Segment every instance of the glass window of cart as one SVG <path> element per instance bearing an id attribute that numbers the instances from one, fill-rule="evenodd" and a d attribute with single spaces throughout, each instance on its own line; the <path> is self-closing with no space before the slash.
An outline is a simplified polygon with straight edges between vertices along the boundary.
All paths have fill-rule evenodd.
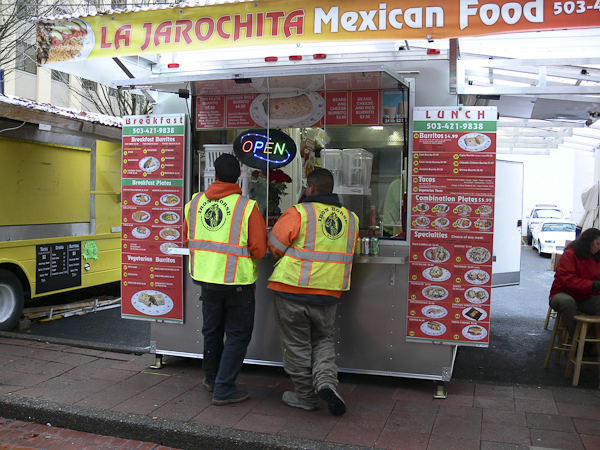
<path id="1" fill-rule="evenodd" d="M 327 168 L 334 175 L 335 191 L 343 204 L 358 215 L 361 235 L 392 239 L 405 239 L 406 223 L 406 164 L 408 153 L 408 89 L 384 73 L 358 73 L 316 75 L 294 75 L 246 79 L 243 83 L 229 85 L 229 92 L 225 92 L 226 123 L 244 123 L 252 125 L 202 133 L 198 137 L 204 160 L 204 189 L 215 179 L 210 165 L 222 151 L 234 152 L 242 164 L 240 183 L 244 194 L 255 200 L 270 227 L 284 211 L 303 199 L 307 175 L 317 167 Z"/>

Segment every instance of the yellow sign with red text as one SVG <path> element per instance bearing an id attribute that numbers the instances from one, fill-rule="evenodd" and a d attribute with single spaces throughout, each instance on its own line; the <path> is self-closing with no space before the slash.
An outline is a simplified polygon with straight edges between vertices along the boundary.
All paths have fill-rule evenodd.
<path id="1" fill-rule="evenodd" d="M 312 0 L 294 1 L 273 0 L 154 10 L 108 15 L 93 16 L 65 21 L 42 21 L 38 23 L 38 64 L 82 59 L 103 58 L 160 53 L 294 43 L 370 40 L 438 39 L 517 32 L 600 27 L 600 0 L 563 1 L 527 0 L 510 1 L 462 0 L 443 2 L 428 0 L 402 0 L 387 3 L 365 0 Z"/>

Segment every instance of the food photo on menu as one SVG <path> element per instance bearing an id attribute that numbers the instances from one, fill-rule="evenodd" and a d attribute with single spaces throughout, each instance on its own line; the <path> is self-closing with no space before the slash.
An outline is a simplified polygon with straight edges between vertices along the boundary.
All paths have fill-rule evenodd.
<path id="1" fill-rule="evenodd" d="M 36 39 L 38 46 L 37 61 L 39 65 L 74 60 L 79 60 L 87 58 L 94 47 L 95 43 L 95 36 L 92 30 L 86 22 L 78 18 L 74 18 L 68 21 L 58 22 L 50 24 L 48 23 L 38 22 L 37 27 Z"/>

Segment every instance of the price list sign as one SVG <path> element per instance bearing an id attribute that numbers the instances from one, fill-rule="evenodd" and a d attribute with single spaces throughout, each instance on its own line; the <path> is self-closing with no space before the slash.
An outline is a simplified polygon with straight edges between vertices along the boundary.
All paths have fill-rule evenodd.
<path id="1" fill-rule="evenodd" d="M 489 343 L 489 333 L 493 244 L 497 112 L 495 107 L 437 108 L 414 108 L 413 121 L 413 151 L 411 157 L 410 174 L 412 181 L 410 221 L 411 229 L 407 327 L 407 340 L 487 347 Z"/>
<path id="2" fill-rule="evenodd" d="M 183 256 L 170 253 L 170 249 L 183 247 L 183 186 L 186 115 L 153 115 L 149 116 L 129 116 L 124 118 L 122 157 L 122 287 L 122 317 L 135 319 L 183 323 Z"/>

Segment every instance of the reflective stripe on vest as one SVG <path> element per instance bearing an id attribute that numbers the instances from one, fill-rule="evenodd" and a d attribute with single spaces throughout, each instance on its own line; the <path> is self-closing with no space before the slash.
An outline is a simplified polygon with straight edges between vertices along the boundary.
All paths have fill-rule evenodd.
<path id="1" fill-rule="evenodd" d="M 313 262 L 322 263 L 341 263 L 345 265 L 343 284 L 343 289 L 348 289 L 350 280 L 351 265 L 353 260 L 354 244 L 356 237 L 356 220 L 354 214 L 348 211 L 349 221 L 348 239 L 346 249 L 347 254 L 332 252 L 315 251 L 317 235 L 317 227 L 318 223 L 316 211 L 313 205 L 309 203 L 298 205 L 306 211 L 305 237 L 304 248 L 300 249 L 286 246 L 277 240 L 270 232 L 268 238 L 272 245 L 280 251 L 284 253 L 284 256 L 302 260 L 298 282 L 298 286 L 305 287 L 309 286 L 311 272 Z"/>
<path id="2" fill-rule="evenodd" d="M 250 257 L 250 253 L 248 247 L 239 247 L 237 244 L 240 238 L 243 217 L 247 205 L 250 200 L 246 197 L 240 196 L 236 203 L 231 221 L 231 226 L 229 234 L 229 243 L 223 243 L 196 239 L 196 221 L 197 211 L 200 201 L 204 193 L 195 196 L 192 200 L 189 211 L 189 226 L 190 236 L 188 242 L 188 249 L 195 250 L 211 251 L 227 255 L 227 261 L 225 269 L 225 283 L 234 283 L 238 257 Z M 194 251 L 192 251 L 190 257 L 195 258 Z M 195 268 L 193 259 L 190 266 Z"/>

